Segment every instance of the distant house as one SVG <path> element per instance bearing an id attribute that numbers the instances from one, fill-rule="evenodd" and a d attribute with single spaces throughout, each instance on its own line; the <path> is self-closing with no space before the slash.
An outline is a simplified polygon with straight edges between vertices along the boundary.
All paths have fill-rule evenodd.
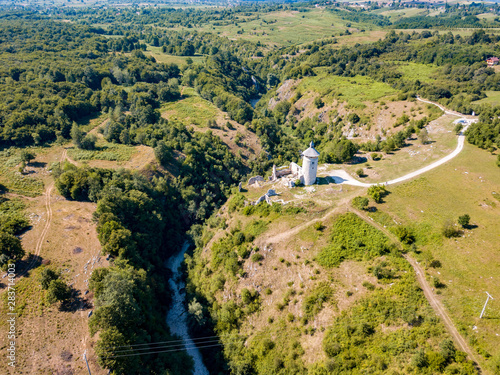
<path id="1" fill-rule="evenodd" d="M 486 60 L 488 66 L 491 67 L 498 64 L 499 62 L 499 58 L 497 57 L 491 57 Z"/>

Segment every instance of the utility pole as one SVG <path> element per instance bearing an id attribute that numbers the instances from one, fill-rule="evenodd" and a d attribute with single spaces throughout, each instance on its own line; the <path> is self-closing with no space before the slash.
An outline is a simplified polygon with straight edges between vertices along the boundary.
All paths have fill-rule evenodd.
<path id="1" fill-rule="evenodd" d="M 84 359 L 86 363 L 89 374 L 90 375 L 91 375 L 91 371 L 88 363 L 86 355 L 86 350 L 83 355 L 84 357 Z"/>
<path id="2" fill-rule="evenodd" d="M 493 300 L 494 299 L 488 292 L 484 292 L 487 294 L 487 299 L 480 316 L 480 320 L 483 317 L 487 304 L 490 298 Z"/>

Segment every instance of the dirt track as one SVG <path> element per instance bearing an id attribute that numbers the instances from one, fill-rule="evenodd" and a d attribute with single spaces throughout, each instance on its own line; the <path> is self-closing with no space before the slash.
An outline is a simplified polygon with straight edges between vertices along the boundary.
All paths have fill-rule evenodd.
<path id="1" fill-rule="evenodd" d="M 408 261 L 415 271 L 417 278 L 426 298 L 435 312 L 439 316 L 449 333 L 453 338 L 455 342 L 459 346 L 460 350 L 466 353 L 475 363 L 480 373 L 486 373 L 480 366 L 476 356 L 463 337 L 456 328 L 453 322 L 448 315 L 443 305 L 433 292 L 433 288 L 428 284 L 425 278 L 425 272 L 415 259 L 410 254 L 403 254 L 404 258 Z M 400 244 L 398 238 L 384 227 L 381 225 L 375 222 L 365 214 L 356 209 L 352 208 L 350 209 L 366 222 L 380 230 L 396 243 Z"/>

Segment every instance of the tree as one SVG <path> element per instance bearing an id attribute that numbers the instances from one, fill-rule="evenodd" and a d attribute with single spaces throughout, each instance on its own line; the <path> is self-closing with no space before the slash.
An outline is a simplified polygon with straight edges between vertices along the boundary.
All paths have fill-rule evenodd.
<path id="1" fill-rule="evenodd" d="M 25 253 L 24 249 L 22 247 L 21 241 L 16 237 L 14 235 L 0 231 L 0 255 L 2 255 L 2 261 L 0 265 L 1 267 L 5 264 L 10 260 L 16 261 L 22 259 Z"/>
<path id="2" fill-rule="evenodd" d="M 81 148 L 82 143 L 84 136 L 84 134 L 75 122 L 73 122 L 73 123 L 70 134 L 73 142 L 76 147 Z"/>
<path id="3" fill-rule="evenodd" d="M 429 140 L 428 133 L 428 131 L 424 128 L 419 131 L 418 136 L 419 139 L 422 144 L 427 144 Z"/>
<path id="4" fill-rule="evenodd" d="M 66 283 L 61 280 L 57 279 L 58 280 L 52 280 L 49 285 L 47 293 L 47 301 L 52 304 L 59 302 L 64 302 L 70 299 L 72 292 L 70 287 Z"/>
<path id="5" fill-rule="evenodd" d="M 26 163 L 29 164 L 31 160 L 35 159 L 36 155 L 34 152 L 27 150 L 22 150 L 20 155 L 21 161 Z"/>
<path id="6" fill-rule="evenodd" d="M 468 226 L 470 221 L 470 216 L 467 214 L 463 214 L 465 215 L 459 216 L 458 220 L 458 224 L 462 226 L 464 228 Z"/>
<path id="7" fill-rule="evenodd" d="M 164 166 L 168 164 L 172 159 L 172 151 L 170 147 L 168 147 L 164 141 L 160 141 L 156 147 L 154 149 L 155 156 L 159 163 Z"/>
<path id="8" fill-rule="evenodd" d="M 273 73 L 268 73 L 267 78 L 267 84 L 269 88 L 276 86 L 279 82 L 279 78 Z"/>
<path id="9" fill-rule="evenodd" d="M 95 149 L 95 145 L 97 141 L 97 137 L 93 134 L 87 134 L 82 140 L 80 146 L 81 149 L 88 150 L 93 150 Z"/>
<path id="10" fill-rule="evenodd" d="M 445 237 L 449 238 L 456 237 L 459 235 L 459 232 L 451 220 L 449 220 L 445 222 L 442 229 L 442 233 Z"/>
<path id="11" fill-rule="evenodd" d="M 316 97 L 314 100 L 314 104 L 317 109 L 318 107 L 318 109 L 323 107 L 324 106 L 324 102 L 322 101 L 321 97 Z"/>
<path id="12" fill-rule="evenodd" d="M 40 281 L 42 288 L 46 290 L 47 289 L 49 288 L 50 284 L 53 280 L 57 280 L 59 276 L 56 272 L 49 268 L 44 268 L 41 272 L 40 277 Z"/>
<path id="13" fill-rule="evenodd" d="M 368 190 L 368 195 L 377 203 L 381 203 L 384 196 L 387 195 L 387 191 L 384 186 L 380 185 L 372 185 Z"/>
<path id="14" fill-rule="evenodd" d="M 364 210 L 368 207 L 369 202 L 368 198 L 359 196 L 357 197 L 355 197 L 352 202 L 353 207 Z"/>

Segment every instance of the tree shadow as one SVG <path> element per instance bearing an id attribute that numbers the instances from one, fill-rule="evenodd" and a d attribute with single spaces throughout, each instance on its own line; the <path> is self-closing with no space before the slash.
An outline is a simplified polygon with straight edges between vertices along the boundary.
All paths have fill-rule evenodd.
<path id="1" fill-rule="evenodd" d="M 27 166 L 30 166 L 34 168 L 43 168 L 47 166 L 47 163 L 43 162 L 31 162 L 27 164 L 29 165 Z"/>
<path id="2" fill-rule="evenodd" d="M 464 225 L 463 228 L 469 230 L 475 229 L 478 228 L 478 225 L 472 224 L 467 224 L 469 225 Z"/>
<path id="3" fill-rule="evenodd" d="M 72 293 L 71 298 L 67 301 L 65 301 L 60 304 L 59 311 L 64 312 L 75 312 L 79 310 L 83 311 L 91 308 L 92 305 L 87 298 L 82 296 L 80 290 L 72 288 Z"/>
<path id="4" fill-rule="evenodd" d="M 23 276 L 28 277 L 30 276 L 31 271 L 37 268 L 41 265 L 43 260 L 40 256 L 32 254 L 29 254 L 29 255 L 26 259 L 20 260 L 16 262 L 16 269 L 20 269 L 21 273 L 25 272 Z"/>
<path id="5" fill-rule="evenodd" d="M 359 164 L 366 163 L 368 161 L 367 157 L 363 156 L 354 156 L 351 160 L 349 164 Z"/>

